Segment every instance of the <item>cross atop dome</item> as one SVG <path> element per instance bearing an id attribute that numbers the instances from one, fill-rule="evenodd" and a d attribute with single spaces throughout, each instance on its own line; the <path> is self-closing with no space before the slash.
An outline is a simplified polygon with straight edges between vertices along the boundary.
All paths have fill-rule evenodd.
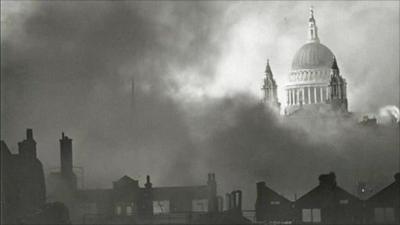
<path id="1" fill-rule="evenodd" d="M 308 42 L 319 42 L 318 34 L 318 30 L 316 24 L 314 16 L 314 9 L 312 5 L 310 8 L 309 24 L 308 35 Z"/>
<path id="2" fill-rule="evenodd" d="M 309 21 L 314 21 L 314 13 L 313 9 L 314 9 L 312 5 L 310 8 L 310 14 Z"/>

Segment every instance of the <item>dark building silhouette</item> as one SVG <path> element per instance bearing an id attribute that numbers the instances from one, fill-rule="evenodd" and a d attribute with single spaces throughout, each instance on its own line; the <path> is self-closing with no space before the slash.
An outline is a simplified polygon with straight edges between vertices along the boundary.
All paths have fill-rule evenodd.
<path id="1" fill-rule="evenodd" d="M 195 220 L 197 215 L 209 213 L 218 212 L 218 199 L 216 195 L 216 183 L 214 174 L 209 174 L 207 185 L 189 186 L 165 187 L 153 187 L 150 181 L 150 177 L 146 176 L 146 182 L 143 187 L 139 187 L 139 181 L 133 179 L 128 176 L 124 176 L 113 183 L 112 189 L 79 189 L 68 192 L 73 194 L 68 202 L 72 221 L 78 223 L 133 223 L 185 223 L 190 220 Z M 62 194 L 57 195 L 62 197 Z"/>
<path id="2" fill-rule="evenodd" d="M 221 197 L 217 196 L 217 182 L 213 173 L 208 174 L 207 182 L 203 185 L 189 186 L 163 187 L 154 187 L 150 180 L 150 176 L 147 176 L 143 187 L 139 186 L 139 181 L 125 176 L 114 182 L 112 189 L 79 189 L 77 186 L 77 178 L 73 171 L 73 165 L 72 140 L 63 134 L 60 143 L 60 147 L 61 167 L 59 172 L 53 172 L 49 174 L 48 185 L 49 189 L 48 198 L 53 201 L 60 201 L 65 203 L 69 210 L 72 223 L 185 223 L 189 221 L 212 221 L 216 220 L 220 221 L 235 218 L 233 215 L 241 215 L 241 193 L 239 190 L 231 194 L 235 196 L 235 205 L 228 209 L 229 213 L 222 216 L 223 206 L 223 201 Z M 213 215 L 212 217 L 204 217 L 204 214 Z"/>
<path id="3" fill-rule="evenodd" d="M 327 174 L 319 175 L 319 185 L 300 198 L 295 203 L 295 223 L 309 223 L 332 224 L 358 224 L 362 223 L 362 203 L 359 199 L 338 186 L 336 182 L 336 178 L 334 173 Z"/>
<path id="4" fill-rule="evenodd" d="M 399 224 L 400 204 L 400 173 L 395 174 L 395 181 L 383 189 L 366 200 L 361 200 L 339 187 L 336 183 L 336 178 L 334 173 L 324 174 L 319 176 L 319 185 L 293 203 L 266 186 L 264 182 L 257 182 L 257 198 L 255 206 L 256 212 L 255 218 L 256 223 L 269 224 L 350 224 L 364 224 L 368 225 L 377 224 Z M 361 189 L 366 189 L 365 183 L 361 183 Z"/>
<path id="5" fill-rule="evenodd" d="M 367 223 L 384 224 L 400 224 L 399 216 L 400 218 L 400 173 L 396 173 L 394 177 L 395 177 L 395 181 L 371 197 L 366 201 L 367 210 L 366 217 Z"/>
<path id="6" fill-rule="evenodd" d="M 42 163 L 36 157 L 36 143 L 33 137 L 33 133 L 32 129 L 27 129 L 26 134 L 26 139 L 18 143 L 18 154 L 12 154 L 5 143 L 6 142 L 1 141 L 1 214 L 1 224 L 11 224 L 20 223 L 24 217 L 35 212 L 36 211 L 45 204 L 45 183 Z"/>
<path id="7" fill-rule="evenodd" d="M 257 182 L 257 197 L 255 206 L 256 212 L 256 220 L 259 222 L 264 222 L 268 224 L 277 224 L 288 223 L 292 222 L 293 218 L 293 203 L 287 199 L 271 189 L 271 188 L 267 187 L 265 182 Z"/>

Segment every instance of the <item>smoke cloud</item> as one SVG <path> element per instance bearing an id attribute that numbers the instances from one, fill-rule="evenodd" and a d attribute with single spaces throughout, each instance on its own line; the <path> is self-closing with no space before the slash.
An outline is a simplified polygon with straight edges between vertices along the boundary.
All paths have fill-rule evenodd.
<path id="1" fill-rule="evenodd" d="M 62 130 L 73 139 L 75 165 L 84 167 L 86 187 L 111 187 L 111 182 L 126 174 L 143 182 L 145 175 L 150 174 L 154 185 L 180 185 L 205 183 L 207 173 L 212 171 L 216 173 L 220 193 L 234 189 L 244 189 L 245 208 L 252 208 L 255 200 L 255 182 L 265 180 L 268 185 L 290 198 L 301 195 L 317 184 L 317 175 L 331 171 L 336 172 L 339 184 L 353 193 L 357 181 L 378 182 L 382 186 L 391 182 L 394 172 L 399 171 L 399 129 L 391 127 L 372 129 L 359 126 L 356 119 L 328 121 L 321 118 L 302 121 L 287 120 L 260 105 L 259 91 L 266 59 L 270 57 L 272 69 L 280 89 L 280 100 L 284 105 L 283 88 L 293 55 L 305 40 L 309 3 L 261 2 L 246 3 L 176 2 L 44 2 L 2 2 L 1 113 L 1 136 L 14 152 L 27 127 L 33 128 L 38 147 L 38 155 L 48 172 L 59 165 L 58 141 Z M 348 83 L 350 110 L 357 112 L 372 112 L 385 105 L 397 105 L 399 101 L 399 22 L 398 2 L 373 3 L 369 2 L 326 2 L 315 5 L 321 41 L 331 48 Z M 134 93 L 130 92 L 134 79 Z"/>

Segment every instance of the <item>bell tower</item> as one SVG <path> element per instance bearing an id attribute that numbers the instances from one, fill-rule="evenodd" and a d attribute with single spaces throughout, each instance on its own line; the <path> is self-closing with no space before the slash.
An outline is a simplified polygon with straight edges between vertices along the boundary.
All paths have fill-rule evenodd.
<path id="1" fill-rule="evenodd" d="M 334 56 L 331 70 L 331 74 L 330 72 L 331 78 L 330 77 L 329 87 L 330 97 L 329 101 L 333 110 L 335 111 L 348 112 L 347 94 L 346 85 L 346 81 L 340 74 L 340 72 L 337 63 L 336 59 Z"/>
<path id="2" fill-rule="evenodd" d="M 273 74 L 271 68 L 270 69 L 269 59 L 267 59 L 267 63 L 265 71 L 265 77 L 263 83 L 262 89 L 263 93 L 263 102 L 268 105 L 280 111 L 280 103 L 278 102 L 277 93 L 277 85 L 273 77 Z"/>

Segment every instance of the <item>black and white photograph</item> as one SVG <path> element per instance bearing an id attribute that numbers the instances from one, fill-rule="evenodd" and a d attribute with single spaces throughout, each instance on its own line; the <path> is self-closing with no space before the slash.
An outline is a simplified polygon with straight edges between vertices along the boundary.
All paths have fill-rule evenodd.
<path id="1" fill-rule="evenodd" d="M 1 184 L 1 224 L 8 225 L 97 225 L 114 224 L 137 225 L 386 225 L 400 223 L 400 1 L 361 0 L 357 1 L 309 1 L 113 0 L 1 0 L 1 112 L 0 116 Z"/>

